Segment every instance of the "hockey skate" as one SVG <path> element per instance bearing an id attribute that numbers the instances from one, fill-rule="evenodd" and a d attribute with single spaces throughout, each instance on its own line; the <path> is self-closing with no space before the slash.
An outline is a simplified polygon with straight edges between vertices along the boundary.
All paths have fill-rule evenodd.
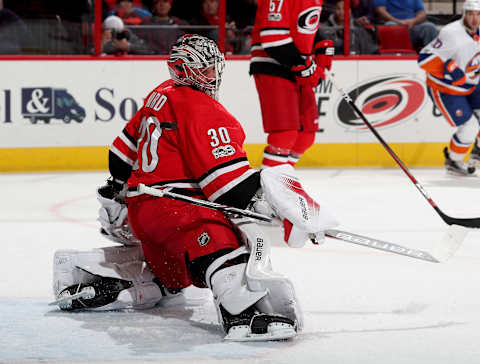
<path id="1" fill-rule="evenodd" d="M 474 142 L 474 145 L 470 153 L 470 158 L 469 156 L 468 164 L 473 167 L 480 167 L 480 147 L 478 147 L 476 142 Z"/>
<path id="2" fill-rule="evenodd" d="M 447 171 L 448 172 L 454 175 L 465 176 L 470 176 L 474 174 L 476 169 L 476 168 L 460 160 L 461 161 L 455 161 L 451 159 L 449 155 L 448 149 L 446 146 L 443 151 L 444 152 L 445 160 L 445 167 Z"/>
<path id="3" fill-rule="evenodd" d="M 224 339 L 228 341 L 267 341 L 284 340 L 292 338 L 296 336 L 297 332 L 295 323 L 291 320 L 285 317 L 278 315 L 273 315 L 260 313 L 251 307 L 237 315 L 233 315 L 229 313 L 220 305 L 220 309 L 223 320 L 223 325 L 224 329 L 227 334 Z"/>
<path id="4" fill-rule="evenodd" d="M 133 286 L 133 282 L 117 278 L 104 277 L 92 274 L 88 272 L 84 271 L 90 278 L 88 283 L 81 283 L 72 285 L 62 290 L 58 295 L 56 301 L 52 302 L 51 305 L 58 305 L 61 310 L 69 311 L 90 308 L 90 309 L 104 306 L 115 301 L 120 293 L 120 292 Z"/>

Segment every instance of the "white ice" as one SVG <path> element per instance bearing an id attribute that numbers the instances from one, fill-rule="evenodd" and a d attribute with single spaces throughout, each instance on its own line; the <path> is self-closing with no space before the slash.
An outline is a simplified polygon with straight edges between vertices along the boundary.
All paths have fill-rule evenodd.
<path id="1" fill-rule="evenodd" d="M 305 329 L 293 341 L 262 343 L 224 343 L 210 295 L 203 303 L 184 307 L 172 304 L 142 312 L 66 313 L 46 304 L 51 300 L 52 257 L 56 249 L 84 249 L 112 245 L 98 234 L 96 189 L 107 177 L 106 172 L 72 173 L 0 174 L 1 205 L 0 215 L 0 362 L 41 362 L 138 363 L 143 362 L 176 363 L 208 362 L 259 363 L 411 364 L 480 363 L 480 230 L 471 230 L 455 256 L 445 264 L 430 263 L 329 239 L 321 246 L 310 245 L 301 249 L 286 248 L 277 240 L 272 250 L 274 268 L 290 277 L 294 283 L 305 314 Z M 306 190 L 331 211 L 341 223 L 340 229 L 381 239 L 417 249 L 432 250 L 448 228 L 400 169 L 300 169 L 299 174 Z M 413 173 L 444 212 L 455 217 L 480 217 L 480 178 L 449 178 L 442 169 L 412 169 Z"/>

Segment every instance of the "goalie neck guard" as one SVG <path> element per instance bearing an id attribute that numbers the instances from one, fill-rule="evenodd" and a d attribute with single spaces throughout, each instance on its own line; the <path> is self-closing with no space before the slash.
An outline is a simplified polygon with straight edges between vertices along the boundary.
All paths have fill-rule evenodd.
<path id="1" fill-rule="evenodd" d="M 170 56 L 167 62 L 170 74 L 175 83 L 179 85 L 187 85 L 205 93 L 215 99 L 218 99 L 218 91 L 220 86 L 225 63 L 224 57 L 220 52 L 215 42 L 205 37 L 194 34 L 188 34 L 179 38 L 172 48 Z"/>

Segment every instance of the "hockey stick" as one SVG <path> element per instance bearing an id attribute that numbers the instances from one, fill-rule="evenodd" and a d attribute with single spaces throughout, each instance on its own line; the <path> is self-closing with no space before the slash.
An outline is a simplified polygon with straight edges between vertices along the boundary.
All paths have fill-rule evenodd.
<path id="1" fill-rule="evenodd" d="M 443 262 L 451 258 L 464 239 L 466 234 L 466 229 L 456 231 L 458 227 L 452 226 L 441 242 L 436 250 L 436 255 L 434 256 L 425 251 L 407 248 L 402 246 L 340 230 L 330 229 L 325 231 L 325 236 L 351 243 L 413 258 L 436 263 Z M 265 222 L 273 222 L 272 218 L 268 216 L 247 210 L 231 207 L 224 205 L 179 194 L 173 193 L 139 184 L 137 189 L 139 193 L 152 195 L 158 197 L 166 197 L 175 200 L 191 203 L 195 205 L 235 215 L 248 217 Z"/>
<path id="2" fill-rule="evenodd" d="M 405 173 L 424 197 L 435 210 L 445 223 L 449 225 L 458 225 L 473 228 L 480 228 L 480 218 L 457 218 L 446 215 L 432 199 L 424 188 L 410 172 L 403 162 L 399 158 L 391 148 L 384 140 L 355 104 L 352 99 L 336 82 L 333 75 L 329 70 L 324 70 L 334 86 L 341 94 L 343 98 L 363 121 L 398 165 Z"/>

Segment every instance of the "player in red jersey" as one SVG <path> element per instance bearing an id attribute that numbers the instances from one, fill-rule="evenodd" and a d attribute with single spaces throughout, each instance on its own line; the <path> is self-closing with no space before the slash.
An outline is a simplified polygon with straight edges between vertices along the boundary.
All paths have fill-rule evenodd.
<path id="1" fill-rule="evenodd" d="M 334 51 L 333 42 L 329 40 L 322 40 L 317 32 L 320 20 L 322 0 L 259 0 L 255 22 L 252 32 L 252 40 L 250 74 L 254 75 L 255 82 L 260 102 L 264 131 L 268 133 L 267 146 L 264 151 L 262 167 L 269 167 L 287 163 L 295 165 L 303 153 L 313 144 L 318 125 L 318 110 L 313 88 L 317 85 L 320 78 L 324 79 L 324 69 L 330 69 Z"/>
<path id="2" fill-rule="evenodd" d="M 117 256 L 112 264 L 112 253 L 100 252 L 87 258 L 74 256 L 69 252 L 57 253 L 55 261 L 55 291 L 60 307 L 67 310 L 82 308 L 117 308 L 127 301 L 132 308 L 142 308 L 159 301 L 164 295 L 173 294 L 191 285 L 211 288 L 220 320 L 229 340 L 266 340 L 291 338 L 302 326 L 302 315 L 292 284 L 288 279 L 271 270 L 268 239 L 253 220 L 228 217 L 221 212 L 179 201 L 140 193 L 137 187 L 141 183 L 151 187 L 244 209 L 249 207 L 279 216 L 284 222 L 287 243 L 291 246 L 302 246 L 310 236 L 322 237 L 322 231 L 336 223 L 303 190 L 300 184 L 288 170 L 269 169 L 267 173 L 252 170 L 243 149 L 244 133 L 240 124 L 216 99 L 224 67 L 224 58 L 213 41 L 199 35 L 185 35 L 174 44 L 168 63 L 171 79 L 158 86 L 146 98 L 143 106 L 127 124 L 120 135 L 114 140 L 109 152 L 109 167 L 112 178 L 107 185 L 99 189 L 100 218 L 105 234 L 124 244 L 134 244 L 140 240 L 147 266 L 132 271 L 130 262 L 119 264 Z M 88 271 L 88 281 L 83 281 L 69 271 L 81 268 L 82 277 Z M 134 250 L 135 256 L 134 267 L 139 266 L 138 250 Z M 104 268 L 113 264 L 114 276 Z M 126 191 L 126 204 L 122 202 L 122 196 Z M 135 235 L 127 234 L 130 227 Z M 265 193 L 264 200 L 258 196 Z M 92 271 L 96 265 L 99 272 Z"/>

